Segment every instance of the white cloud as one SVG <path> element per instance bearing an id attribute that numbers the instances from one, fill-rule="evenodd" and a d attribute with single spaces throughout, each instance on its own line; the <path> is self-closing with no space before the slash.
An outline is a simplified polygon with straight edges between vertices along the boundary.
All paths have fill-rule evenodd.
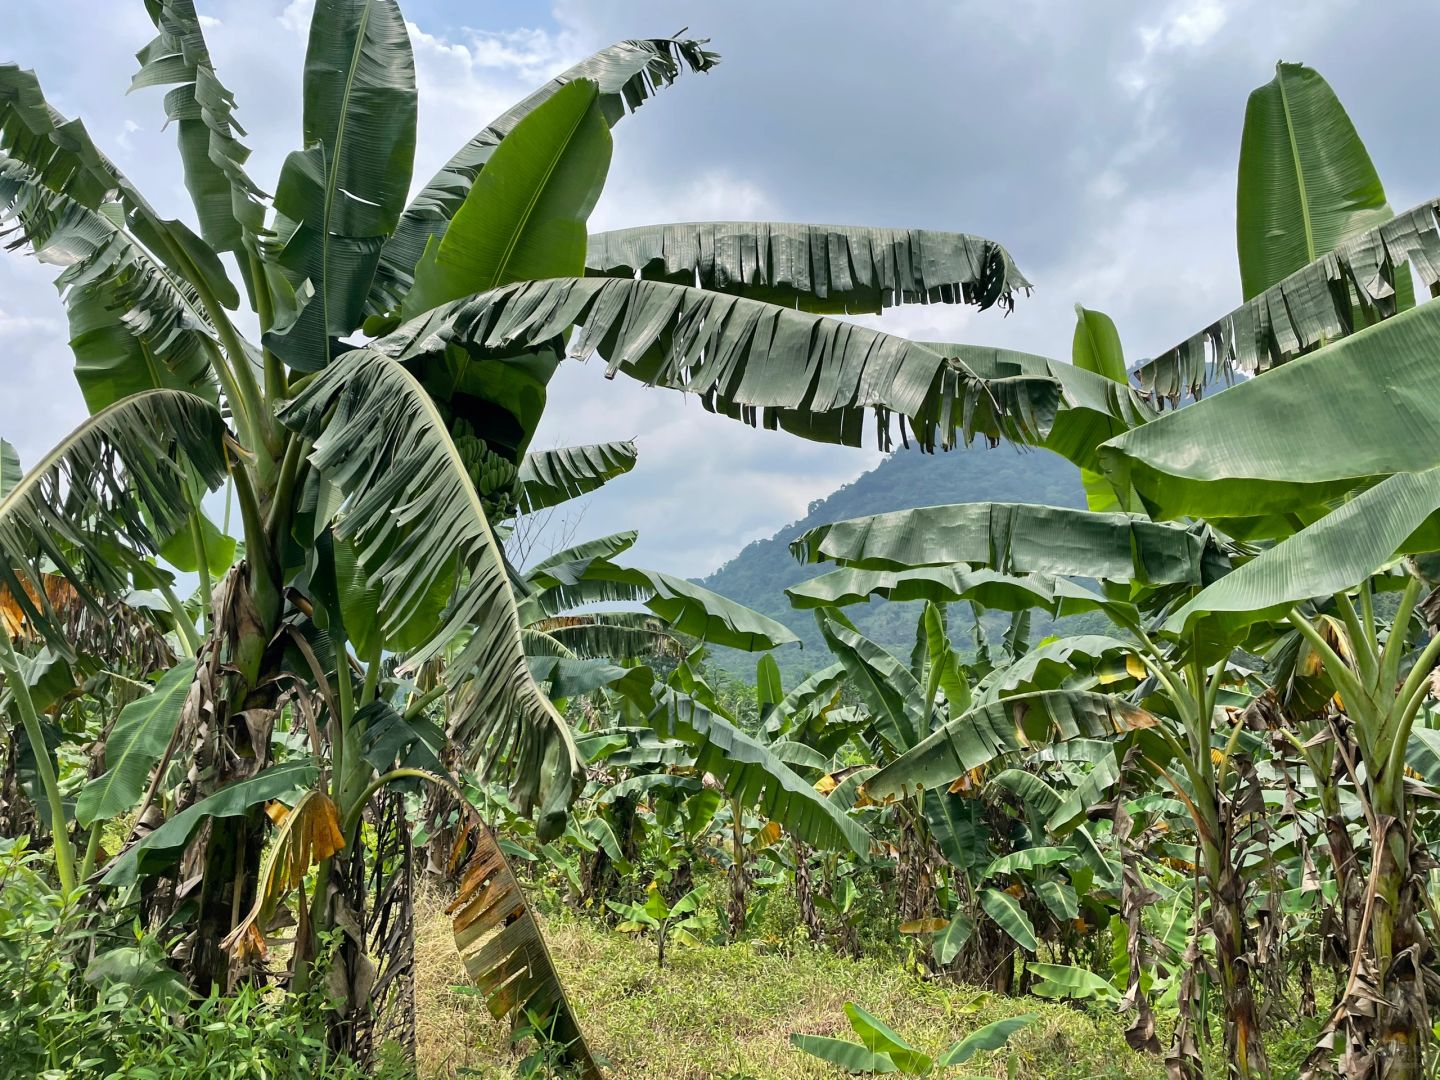
<path id="1" fill-rule="evenodd" d="M 278 17 L 278 21 L 285 29 L 295 33 L 303 34 L 307 33 L 314 8 L 314 0 L 290 0 Z"/>
<path id="2" fill-rule="evenodd" d="M 546 78 L 610 41 L 691 26 L 725 57 L 713 75 L 687 75 L 617 127 L 610 181 L 591 222 L 597 228 L 711 218 L 847 221 L 962 229 L 1005 241 L 1038 289 L 1010 315 L 941 306 L 905 308 L 865 323 L 924 340 L 973 341 L 1068 357 L 1076 300 L 1114 316 L 1132 361 L 1171 344 L 1226 310 L 1235 299 L 1232 169 L 1246 93 L 1268 78 L 1275 57 L 1307 60 L 1326 73 L 1357 120 L 1399 206 L 1426 196 L 1440 167 L 1440 144 L 1404 135 L 1430 71 L 1428 38 L 1398 32 L 1423 6 L 1407 0 L 1358 21 L 1343 0 L 1198 0 L 1060 6 L 1049 0 L 920 0 L 879 21 L 855 0 L 836 0 L 823 20 L 803 5 L 769 4 L 759 25 L 756 0 L 552 0 L 549 4 L 481 7 L 452 0 L 406 1 L 421 97 L 415 185 L 423 184 L 463 141 Z M 603 376 L 595 363 L 562 365 L 536 446 L 638 437 L 640 466 L 590 499 L 584 535 L 635 525 L 643 535 L 636 559 L 686 574 L 699 574 L 804 512 L 807 503 L 874 464 L 875 452 L 820 446 L 706 414 L 696 401 Z M 39 70 L 55 106 L 81 116 L 163 213 L 192 216 L 170 130 L 161 129 L 161 91 L 123 94 L 135 67 L 133 52 L 154 35 L 141 5 L 52 0 L 15 6 L 9 39 L 14 58 Z M 300 144 L 300 75 L 313 0 L 204 0 L 210 45 L 222 80 L 235 91 L 256 182 L 271 191 L 285 154 Z M 0 431 L 32 462 L 84 413 L 70 373 L 66 325 L 45 267 L 14 257 L 0 259 L 9 394 L 0 398 Z M 92 46 L 81 66 L 72 57 L 80 26 Z M 1374 80 L 1371 59 L 1383 49 L 1390 77 Z"/>

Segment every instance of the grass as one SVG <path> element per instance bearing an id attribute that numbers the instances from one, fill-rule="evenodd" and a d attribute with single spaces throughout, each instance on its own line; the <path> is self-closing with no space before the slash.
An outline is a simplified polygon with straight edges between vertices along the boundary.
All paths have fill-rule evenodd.
<path id="1" fill-rule="evenodd" d="M 561 916 L 545 921 L 546 937 L 593 1050 L 610 1061 L 606 1076 L 615 1080 L 692 1080 L 741 1077 L 769 1080 L 834 1077 L 838 1071 L 789 1047 L 792 1031 L 851 1038 L 842 1006 L 852 1000 L 881 1017 L 920 1050 L 934 1054 L 987 1022 L 1030 1011 L 1040 1018 L 1011 1039 L 1019 1076 L 1095 1080 L 1160 1080 L 1166 1073 L 1160 1060 L 1136 1054 L 1124 1042 L 1120 1019 L 1034 999 L 1001 999 L 970 988 L 927 982 L 891 962 L 853 961 L 802 946 L 783 954 L 746 945 L 673 950 L 664 971 L 656 971 L 653 944 L 599 927 L 581 917 Z M 467 985 L 439 899 L 424 896 L 417 910 L 417 1013 L 419 1074 L 427 1080 L 512 1077 L 518 1056 L 508 1048 L 508 1027 L 493 1021 L 478 998 L 452 987 Z M 1008 1071 L 1004 1053 L 967 1064 L 966 1075 L 1004 1077 Z"/>

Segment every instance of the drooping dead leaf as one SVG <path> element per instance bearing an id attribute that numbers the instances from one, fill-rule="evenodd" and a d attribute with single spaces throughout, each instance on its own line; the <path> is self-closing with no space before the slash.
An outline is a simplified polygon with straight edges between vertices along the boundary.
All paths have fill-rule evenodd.
<path id="1" fill-rule="evenodd" d="M 308 791 L 289 811 L 275 801 L 266 805 L 266 812 L 278 830 L 261 869 L 254 903 L 245 917 L 222 942 L 222 946 L 238 959 L 259 957 L 265 955 L 264 930 L 270 923 L 276 908 L 290 891 L 300 886 L 310 868 L 340 851 L 345 843 L 335 805 L 322 791 Z"/>
<path id="2" fill-rule="evenodd" d="M 39 608 L 46 603 L 56 611 L 72 611 L 83 607 L 83 600 L 68 580 L 58 575 L 44 574 L 42 578 L 44 593 L 43 601 L 32 582 L 28 579 L 20 581 L 31 607 Z M 37 633 L 20 602 L 8 586 L 0 584 L 0 625 L 12 639 L 30 640 L 36 637 Z"/>
<path id="3" fill-rule="evenodd" d="M 452 915 L 455 940 L 468 973 L 485 996 L 488 1009 L 496 1019 L 522 1015 L 545 1024 L 556 1044 L 564 1047 L 565 1058 L 577 1068 L 583 1080 L 601 1080 L 601 1071 L 592 1057 L 550 957 L 548 950 L 505 856 L 486 826 L 478 823 L 461 832 L 451 864 L 464 871 L 455 901 L 446 910 Z"/>

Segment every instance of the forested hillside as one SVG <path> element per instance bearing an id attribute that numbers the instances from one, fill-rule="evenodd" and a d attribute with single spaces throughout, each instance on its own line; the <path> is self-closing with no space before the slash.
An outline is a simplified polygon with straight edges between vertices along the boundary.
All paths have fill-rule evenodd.
<path id="1" fill-rule="evenodd" d="M 800 636 L 803 647 L 789 644 L 774 654 L 788 678 L 831 662 L 810 611 L 794 611 L 786 601 L 784 589 L 833 568 L 801 565 L 790 556 L 788 544 L 806 530 L 823 523 L 920 506 L 976 501 L 1014 501 L 1073 507 L 1086 505 L 1077 468 L 1065 459 L 1042 450 L 1021 451 L 1007 445 L 989 451 L 977 445 L 968 450 L 927 455 L 914 449 L 896 451 L 876 468 L 810 505 L 807 515 L 764 540 L 752 542 L 701 584 L 784 623 Z M 889 603 L 877 599 L 847 611 L 869 638 L 885 645 L 908 648 L 913 641 L 919 604 Z M 755 658 L 733 650 L 715 650 L 711 657 L 717 665 L 734 674 L 753 677 Z M 973 623 L 959 606 L 952 613 L 952 633 L 960 644 L 969 637 Z M 1044 614 L 1036 612 L 1032 635 L 1049 632 Z"/>

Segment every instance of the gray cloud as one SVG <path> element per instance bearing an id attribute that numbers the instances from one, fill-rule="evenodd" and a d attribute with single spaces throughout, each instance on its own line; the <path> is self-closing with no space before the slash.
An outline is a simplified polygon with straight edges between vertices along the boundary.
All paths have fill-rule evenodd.
<path id="1" fill-rule="evenodd" d="M 1429 100 L 1429 5 L 1409 0 L 1378 6 L 1338 0 L 1179 0 L 1098 4 L 918 0 L 881 7 L 856 0 L 706 3 L 701 0 L 559 0 L 546 12 L 518 2 L 478 12 L 453 0 L 409 2 L 422 94 L 417 180 L 422 183 L 460 141 L 550 73 L 615 39 L 667 33 L 687 24 L 725 56 L 721 66 L 704 77 L 687 77 L 616 129 L 616 160 L 594 223 L 600 228 L 667 220 L 764 217 L 977 231 L 1005 243 L 1038 288 L 1010 317 L 942 307 L 907 308 L 868 323 L 918 338 L 985 342 L 1067 357 L 1076 301 L 1113 314 L 1133 360 L 1171 344 L 1238 301 L 1233 229 L 1234 171 L 1246 94 L 1270 78 L 1275 59 L 1304 60 L 1324 72 L 1348 106 L 1398 207 L 1434 194 L 1440 146 L 1414 136 Z M 663 568 L 695 575 L 803 512 L 806 503 L 875 463 L 875 453 L 811 445 L 716 418 L 672 393 L 605 381 L 597 364 L 568 366 L 557 379 L 539 445 L 639 436 L 641 466 L 586 502 L 585 533 L 638 526 L 644 538 L 636 556 Z M 37 68 L 61 110 L 84 115 L 100 143 L 168 211 L 189 215 L 169 133 L 159 132 L 159 94 L 120 96 L 150 29 L 139 4 L 97 5 L 88 0 L 19 5 L 9 38 L 15 59 Z M 238 94 L 262 186 L 298 137 L 298 88 L 307 2 L 201 2 L 220 73 Z M 0 260 L 0 343 L 8 351 L 11 395 L 0 401 L 0 428 L 31 462 L 83 413 L 69 376 L 63 318 L 43 267 Z"/>

